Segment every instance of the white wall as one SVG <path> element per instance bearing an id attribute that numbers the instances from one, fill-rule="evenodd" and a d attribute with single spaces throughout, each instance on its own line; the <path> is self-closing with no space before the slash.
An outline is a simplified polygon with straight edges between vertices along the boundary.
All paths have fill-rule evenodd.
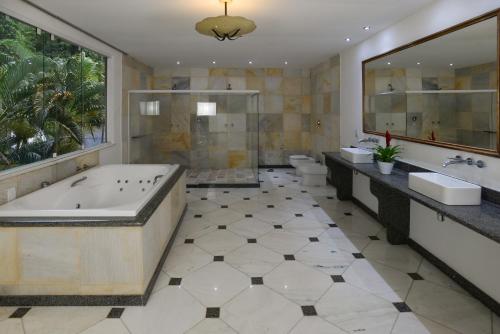
<path id="1" fill-rule="evenodd" d="M 107 84 L 108 122 L 108 141 L 113 144 L 100 151 L 100 162 L 104 164 L 111 163 L 121 163 L 122 159 L 121 140 L 121 116 L 122 94 L 122 53 L 108 46 L 48 15 L 20 0 L 2 0 L 0 3 L 0 11 L 8 15 L 33 25 L 43 30 L 54 34 L 67 40 L 93 50 L 108 57 L 108 79 Z"/>
<path id="2" fill-rule="evenodd" d="M 408 43 L 498 8 L 500 4 L 498 0 L 439 0 L 437 1 L 359 44 L 341 52 L 341 81 L 340 131 L 342 147 L 358 143 L 355 135 L 356 131 L 362 132 L 362 61 Z M 404 149 L 403 158 L 421 166 L 470 181 L 483 186 L 500 190 L 500 159 L 463 152 L 403 141 L 398 142 Z M 486 161 L 487 167 L 482 169 L 468 166 L 451 166 L 445 169 L 440 166 L 446 158 L 458 154 Z"/>

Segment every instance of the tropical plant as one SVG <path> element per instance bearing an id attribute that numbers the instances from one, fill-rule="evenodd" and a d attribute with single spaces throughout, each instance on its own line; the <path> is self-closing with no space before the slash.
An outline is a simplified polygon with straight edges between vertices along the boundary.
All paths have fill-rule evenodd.
<path id="1" fill-rule="evenodd" d="M 394 162 L 395 158 L 401 153 L 401 149 L 400 146 L 396 145 L 397 146 L 391 146 L 391 142 L 392 138 L 390 132 L 386 131 L 385 137 L 386 145 L 385 147 L 378 145 L 375 149 L 375 150 L 374 154 L 377 161 L 383 162 L 390 163 Z"/>

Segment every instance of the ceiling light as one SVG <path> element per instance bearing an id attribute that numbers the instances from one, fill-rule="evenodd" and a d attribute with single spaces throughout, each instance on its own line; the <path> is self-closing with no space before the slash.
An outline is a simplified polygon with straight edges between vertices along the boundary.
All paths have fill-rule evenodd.
<path id="1" fill-rule="evenodd" d="M 216 62 L 215 59 L 214 61 L 213 59 L 212 64 L 214 64 L 215 66 Z"/>
<path id="2" fill-rule="evenodd" d="M 345 38 L 346 43 L 347 42 L 350 42 L 352 40 L 349 38 Z"/>
<path id="3" fill-rule="evenodd" d="M 227 5 L 233 0 L 218 0 L 224 4 L 225 12 L 224 16 L 208 17 L 197 23 L 196 22 L 195 30 L 201 34 L 213 37 L 220 41 L 229 40 L 234 40 L 244 35 L 251 33 L 257 28 L 253 21 L 241 16 L 228 16 Z"/>
<path id="4" fill-rule="evenodd" d="M 250 64 L 253 64 L 253 61 L 251 60 L 247 62 Z"/>
<path id="5" fill-rule="evenodd" d="M 391 65 L 391 62 L 387 62 L 387 65 Z"/>
<path id="6" fill-rule="evenodd" d="M 365 26 L 362 28 L 366 31 L 368 31 L 372 28 L 369 26 Z"/>
<path id="7" fill-rule="evenodd" d="M 284 64 L 287 65 L 288 65 L 288 61 L 285 61 Z"/>
<path id="8" fill-rule="evenodd" d="M 454 66 L 454 64 L 452 63 L 450 63 L 449 66 Z"/>
<path id="9" fill-rule="evenodd" d="M 179 65 L 182 63 L 179 61 L 177 61 L 176 64 Z"/>
<path id="10" fill-rule="evenodd" d="M 418 65 L 421 65 L 421 63 L 419 62 L 415 63 Z"/>

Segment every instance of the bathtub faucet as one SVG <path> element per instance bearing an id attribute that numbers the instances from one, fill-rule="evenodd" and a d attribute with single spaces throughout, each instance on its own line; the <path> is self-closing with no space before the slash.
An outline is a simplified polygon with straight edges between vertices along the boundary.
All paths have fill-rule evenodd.
<path id="1" fill-rule="evenodd" d="M 163 177 L 163 175 L 156 175 L 154 178 L 153 186 L 154 185 L 158 182 L 159 179 Z"/>
<path id="2" fill-rule="evenodd" d="M 87 176 L 85 176 L 75 181 L 71 184 L 71 187 L 74 187 L 80 183 L 86 180 L 87 178 Z"/>

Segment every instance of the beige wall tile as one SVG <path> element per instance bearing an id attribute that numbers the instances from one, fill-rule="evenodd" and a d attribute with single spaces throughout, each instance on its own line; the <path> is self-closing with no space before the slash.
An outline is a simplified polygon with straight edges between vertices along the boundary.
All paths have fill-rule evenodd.
<path id="1" fill-rule="evenodd" d="M 0 231 L 0 268 L 2 268 L 0 271 L 0 284 L 6 284 L 18 282 L 19 274 L 17 246 L 17 228 L 2 228 Z"/>

